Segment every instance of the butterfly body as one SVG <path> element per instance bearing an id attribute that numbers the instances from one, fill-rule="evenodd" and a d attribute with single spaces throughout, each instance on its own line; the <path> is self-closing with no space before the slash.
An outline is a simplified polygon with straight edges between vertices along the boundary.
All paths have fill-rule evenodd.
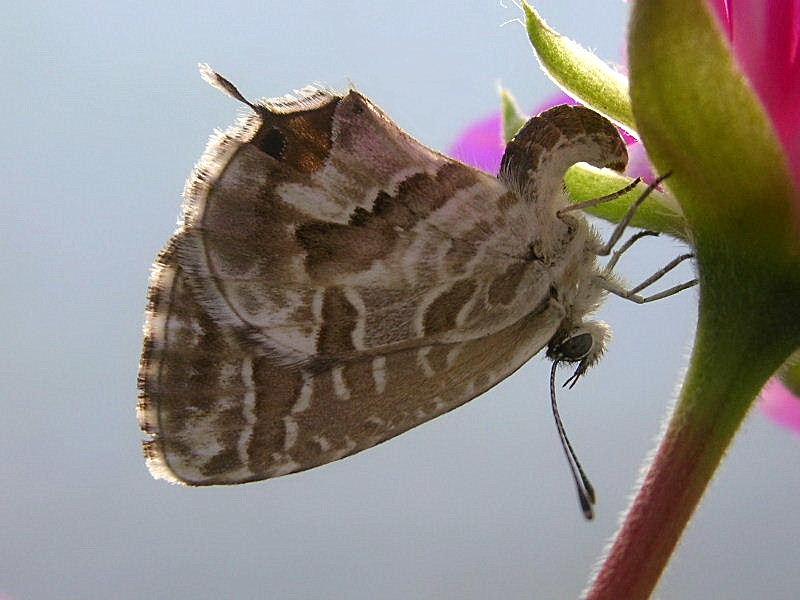
<path id="1" fill-rule="evenodd" d="M 593 334 L 592 361 L 600 355 L 607 333 L 603 325 L 583 321 L 600 303 L 602 291 L 595 283 L 598 237 L 581 216 L 556 214 L 564 204 L 562 176 L 577 160 L 620 169 L 625 165 L 625 147 L 612 125 L 588 109 L 561 106 L 531 120 L 509 144 L 497 179 L 430 150 L 402 131 L 369 100 L 354 90 L 342 95 L 312 87 L 298 94 L 250 105 L 255 111 L 233 128 L 214 137 L 186 186 L 182 223 L 156 261 L 151 278 L 140 379 L 140 423 L 150 438 L 144 446 L 153 475 L 192 485 L 230 484 L 269 478 L 314 467 L 366 449 L 465 403 L 502 380 L 549 344 L 553 346 L 582 327 Z M 234 95 L 221 77 L 212 83 Z"/>

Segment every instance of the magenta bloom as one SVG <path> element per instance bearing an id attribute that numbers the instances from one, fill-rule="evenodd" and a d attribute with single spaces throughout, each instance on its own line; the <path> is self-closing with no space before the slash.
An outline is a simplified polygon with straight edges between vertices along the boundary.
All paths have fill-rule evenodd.
<path id="1" fill-rule="evenodd" d="M 767 384 L 761 392 L 759 406 L 764 414 L 780 426 L 790 429 L 800 434 L 800 400 L 778 377 L 774 377 Z"/>
<path id="2" fill-rule="evenodd" d="M 796 396 L 777 378 L 773 378 L 765 387 L 762 393 L 762 399 L 760 405 L 761 411 L 778 424 L 792 430 L 797 433 L 800 433 L 800 402 Z"/>
<path id="3" fill-rule="evenodd" d="M 475 122 L 463 131 L 448 151 L 449 155 L 465 163 L 489 173 L 496 174 L 499 169 L 501 158 L 505 148 L 505 143 L 503 139 L 502 118 L 498 110 L 489 116 Z"/>
<path id="4" fill-rule="evenodd" d="M 753 87 L 769 115 L 786 154 L 796 185 L 800 189 L 800 47 L 800 0 L 709 0 L 713 7 L 731 43 L 732 49 L 739 65 Z M 762 393 L 761 410 L 779 424 L 800 432 L 800 400 L 776 378 L 767 384 Z M 800 192 L 796 197 L 797 214 L 800 220 Z"/>
<path id="5" fill-rule="evenodd" d="M 795 181 L 800 189 L 800 59 L 798 55 L 800 40 L 800 0 L 709 0 L 730 40 L 734 54 L 742 70 L 758 95 L 772 121 L 779 138 L 785 150 Z M 800 212 L 800 194 L 798 194 L 798 212 Z"/>

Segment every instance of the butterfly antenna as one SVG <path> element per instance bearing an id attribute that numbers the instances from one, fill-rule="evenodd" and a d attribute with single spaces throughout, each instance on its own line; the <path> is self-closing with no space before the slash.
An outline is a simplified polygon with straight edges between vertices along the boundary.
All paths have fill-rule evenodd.
<path id="1" fill-rule="evenodd" d="M 202 78 L 208 83 L 219 90 L 233 98 L 245 104 L 258 113 L 258 108 L 241 94 L 234 84 L 216 72 L 206 63 L 199 63 L 198 66 Z"/>
<path id="2" fill-rule="evenodd" d="M 562 447 L 566 457 L 575 483 L 582 511 L 586 520 L 592 520 L 594 515 L 592 507 L 595 503 L 595 494 L 594 489 L 584 471 L 568 439 L 557 407 L 555 379 L 558 362 L 556 359 L 552 365 L 550 377 L 550 389 L 552 410 Z"/>

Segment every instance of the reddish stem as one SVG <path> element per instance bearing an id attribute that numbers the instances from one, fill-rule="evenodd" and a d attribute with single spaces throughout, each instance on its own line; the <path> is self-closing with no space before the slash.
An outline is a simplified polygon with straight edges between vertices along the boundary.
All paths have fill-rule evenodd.
<path id="1" fill-rule="evenodd" d="M 738 426 L 739 419 L 731 418 L 731 406 L 724 403 L 717 403 L 726 416 L 722 420 L 707 414 L 701 419 L 680 418 L 679 413 L 673 417 L 643 484 L 612 547 L 586 597 L 589 600 L 634 600 L 650 598 L 685 528 Z M 742 406 L 742 417 L 747 406 Z"/>

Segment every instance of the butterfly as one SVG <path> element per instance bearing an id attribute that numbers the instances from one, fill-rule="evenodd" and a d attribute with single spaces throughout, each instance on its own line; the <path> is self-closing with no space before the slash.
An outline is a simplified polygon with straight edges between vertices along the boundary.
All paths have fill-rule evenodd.
<path id="1" fill-rule="evenodd" d="M 307 87 L 292 95 L 251 103 L 226 79 L 202 65 L 204 79 L 248 106 L 251 112 L 226 131 L 215 133 L 186 185 L 180 225 L 154 263 L 150 280 L 139 380 L 139 416 L 148 466 L 155 477 L 194 486 L 246 483 L 301 471 L 360 452 L 464 404 L 504 379 L 544 348 L 555 363 L 577 363 L 577 377 L 600 358 L 611 333 L 605 324 L 587 319 L 615 283 L 596 263 L 604 245 L 583 217 L 567 210 L 562 176 L 577 161 L 622 171 L 627 159 L 625 143 L 609 120 L 582 106 L 559 106 L 530 119 L 507 146 L 498 178 L 429 149 L 403 131 L 369 99 L 354 89 L 341 95 L 320 86 Z M 569 456 L 586 516 L 590 516 L 593 492 L 581 470 L 578 476 Z"/>

